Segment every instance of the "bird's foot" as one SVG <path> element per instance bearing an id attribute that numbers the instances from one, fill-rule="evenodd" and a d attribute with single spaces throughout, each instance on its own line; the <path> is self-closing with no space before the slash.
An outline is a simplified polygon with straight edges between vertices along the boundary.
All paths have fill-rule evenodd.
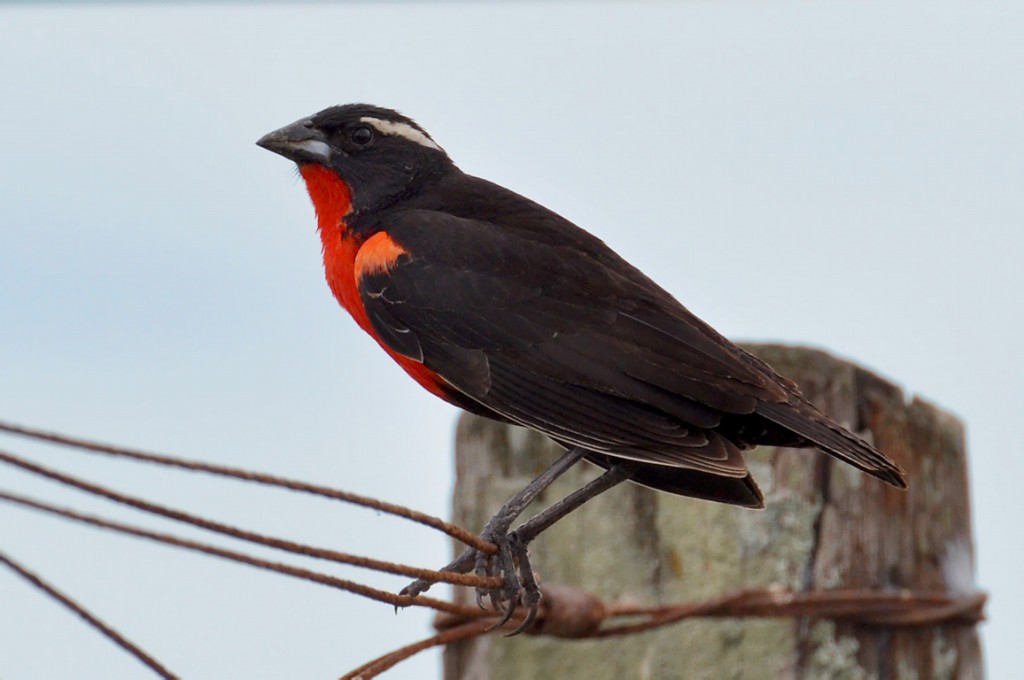
<path id="1" fill-rule="evenodd" d="M 509 635 L 519 634 L 531 626 L 537 614 L 541 599 L 541 592 L 531 565 L 527 547 L 530 542 L 559 519 L 600 493 L 630 478 L 635 470 L 631 465 L 620 463 L 510 532 L 509 528 L 535 494 L 582 456 L 580 449 L 573 449 L 510 501 L 490 520 L 480 536 L 497 547 L 494 553 L 468 548 L 442 570 L 462 574 L 474 571 L 478 576 L 503 578 L 503 585 L 497 589 L 477 588 L 477 602 L 482 608 L 486 597 L 501 617 L 492 629 L 506 624 L 520 605 L 526 609 L 526 618 Z M 432 585 L 432 581 L 421 579 L 402 590 L 400 594 L 414 597 L 424 592 Z"/>
<path id="2" fill-rule="evenodd" d="M 465 574 L 469 572 L 473 567 L 476 560 L 477 550 L 471 548 L 467 548 L 454 560 L 440 570 L 444 572 Z M 430 587 L 434 585 L 435 581 L 422 578 L 415 581 L 401 590 L 399 594 L 402 596 L 415 597 L 427 591 Z"/>
<path id="3" fill-rule="evenodd" d="M 478 587 L 476 591 L 476 602 L 482 608 L 486 608 L 485 602 L 489 601 L 492 608 L 502 616 L 490 629 L 499 628 L 508 622 L 520 604 L 526 609 L 527 615 L 523 622 L 507 635 L 512 636 L 525 631 L 534 621 L 541 599 L 541 592 L 530 562 L 527 545 L 516 532 L 500 532 L 487 529 L 480 536 L 498 548 L 497 553 L 491 554 L 469 547 L 441 570 L 456 573 L 467 573 L 472 570 L 479 577 L 499 577 L 503 579 L 503 585 L 497 588 Z M 404 596 L 415 597 L 429 589 L 434 582 L 420 578 L 402 590 L 400 594 Z"/>
<path id="4" fill-rule="evenodd" d="M 519 635 L 533 623 L 542 597 L 535 573 L 530 562 L 527 545 L 515 530 L 499 535 L 485 531 L 481 536 L 498 547 L 498 552 L 494 555 L 477 552 L 475 563 L 475 574 L 481 577 L 502 577 L 504 586 L 494 589 L 477 588 L 477 604 L 484 609 L 484 597 L 488 598 L 493 609 L 501 614 L 500 618 L 490 629 L 494 629 L 506 625 L 520 604 L 526 609 L 526 617 L 508 636 Z"/>

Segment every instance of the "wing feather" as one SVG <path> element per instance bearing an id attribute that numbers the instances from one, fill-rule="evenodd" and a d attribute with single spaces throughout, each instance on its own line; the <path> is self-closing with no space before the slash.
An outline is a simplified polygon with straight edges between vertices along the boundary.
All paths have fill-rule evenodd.
<path id="1" fill-rule="evenodd" d="M 780 427 L 873 474 L 896 484 L 899 469 L 882 455 L 817 412 L 807 412 L 795 385 L 715 332 L 645 276 L 586 233 L 554 230 L 548 243 L 537 232 L 430 210 L 395 210 L 382 227 L 408 255 L 387 270 L 366 275 L 358 284 L 367 315 L 381 339 L 396 351 L 423 363 L 486 412 L 540 431 L 565 444 L 586 447 L 599 465 L 620 457 L 657 467 L 734 480 L 706 492 L 728 502 L 754 506 L 762 499 L 744 464 L 740 447 L 758 441 L 729 433 L 763 433 L 779 439 Z M 638 480 L 658 488 L 695 490 L 698 481 L 673 480 L 664 472 L 638 472 Z"/>

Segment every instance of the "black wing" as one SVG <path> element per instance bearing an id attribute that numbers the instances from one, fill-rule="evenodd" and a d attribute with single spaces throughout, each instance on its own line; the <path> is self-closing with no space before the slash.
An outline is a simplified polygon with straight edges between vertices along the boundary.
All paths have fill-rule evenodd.
<path id="1" fill-rule="evenodd" d="M 567 445 L 578 445 L 594 453 L 592 460 L 608 466 L 621 457 L 650 464 L 636 481 L 675 492 L 756 506 L 761 500 L 743 462 L 740 447 L 758 443 L 757 437 L 742 438 L 740 432 L 766 431 L 797 445 L 815 444 L 869 472 L 893 482 L 893 464 L 859 440 L 816 412 L 809 418 L 794 385 L 708 327 L 654 283 L 589 234 L 560 222 L 551 239 L 491 222 L 462 218 L 431 210 L 392 211 L 384 228 L 408 253 L 389 270 L 360 280 L 360 290 L 368 317 L 381 338 L 399 353 L 420 360 L 460 393 L 506 419 L 538 430 Z M 713 481 L 733 491 L 697 493 L 713 486 Z M 829 436 L 817 436 L 822 426 Z"/>

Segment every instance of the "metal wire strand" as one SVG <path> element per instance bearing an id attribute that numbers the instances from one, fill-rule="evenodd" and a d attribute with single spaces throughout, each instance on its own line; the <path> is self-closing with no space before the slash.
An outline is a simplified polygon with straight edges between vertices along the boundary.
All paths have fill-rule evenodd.
<path id="1" fill-rule="evenodd" d="M 605 605 L 595 595 L 571 586 L 551 585 L 544 587 L 541 612 L 535 624 L 525 632 L 532 635 L 547 635 L 568 639 L 597 639 L 638 634 L 694 618 L 797 618 L 841 620 L 890 627 L 906 627 L 940 625 L 973 625 L 984 619 L 984 606 L 987 596 L 983 593 L 960 595 L 926 591 L 883 592 L 858 589 L 795 593 L 776 588 L 739 591 L 702 601 L 654 607 Z M 488 621 L 473 620 L 480 616 L 464 617 L 441 613 L 434 623 L 440 634 L 386 654 L 350 672 L 342 680 L 367 680 L 419 652 L 437 645 L 474 638 L 491 632 Z M 520 606 L 508 625 L 516 625 L 525 615 Z"/>
<path id="2" fill-rule="evenodd" d="M 157 454 L 106 444 L 0 421 L 0 432 L 21 436 L 77 449 L 182 469 L 242 480 L 311 494 L 345 502 L 403 518 L 438 530 L 465 544 L 488 554 L 496 554 L 497 547 L 469 531 L 431 515 L 398 505 L 328 487 L 246 470 Z"/>
<path id="3" fill-rule="evenodd" d="M 168 680 L 177 680 L 177 676 L 172 673 L 155 659 L 104 622 L 84 607 L 5 554 L 0 551 L 0 561 L 24 579 L 43 592 L 78 615 L 90 626 L 118 645 L 148 667 L 157 675 Z"/>
<path id="4" fill-rule="evenodd" d="M 412 597 L 399 595 L 367 586 L 359 583 L 291 565 L 266 560 L 235 551 L 102 518 L 86 514 L 15 494 L 0 491 L 0 499 L 49 514 L 165 544 L 199 552 L 255 567 L 329 586 L 397 607 L 419 606 L 475 619 L 476 612 L 474 608 L 455 604 L 427 597 Z"/>
<path id="5" fill-rule="evenodd" d="M 934 591 L 849 589 L 828 591 L 791 592 L 776 588 L 737 591 L 703 601 L 653 607 L 604 603 L 596 596 L 577 587 L 545 584 L 540 614 L 526 633 L 572 639 L 594 639 L 637 634 L 697 617 L 738 617 L 833 619 L 889 627 L 940 625 L 972 625 L 984 619 L 985 593 L 956 595 Z M 498 613 L 422 596 L 414 597 L 399 595 L 299 567 L 265 560 L 227 549 L 93 516 L 0 490 L 0 499 L 67 519 L 195 551 L 325 585 L 398 607 L 423 606 L 439 612 L 435 625 L 438 634 L 393 651 L 350 671 L 341 680 L 369 680 L 420 651 L 489 633 Z M 187 523 L 228 536 L 300 554 L 413 577 L 472 586 L 494 587 L 501 579 L 449 574 L 328 550 L 254 533 L 108 489 L 0 451 L 0 461 L 61 483 L 151 513 Z M 435 528 L 491 555 L 496 547 L 460 527 L 404 507 L 334 489 L 256 473 L 110 446 L 0 422 L 1 431 L 97 452 L 291 489 L 332 498 L 388 513 Z M 65 596 L 0 554 L 0 561 L 67 606 L 164 677 L 174 677 L 144 653 Z M 525 617 L 521 607 L 511 616 L 508 626 L 518 625 Z"/>
<path id="6" fill-rule="evenodd" d="M 388 653 L 361 666 L 345 674 L 338 680 L 370 680 L 403 661 L 421 652 L 434 647 L 450 644 L 479 636 L 491 630 L 493 625 L 492 621 L 472 621 L 446 629 L 433 636 L 427 638 Z"/>
<path id="7" fill-rule="evenodd" d="M 504 581 L 497 577 L 484 578 L 469 574 L 459 574 L 420 568 L 313 546 L 245 530 L 114 491 L 110 489 L 34 463 L 13 454 L 0 450 L 0 461 L 45 478 L 149 513 L 161 516 L 234 538 L 297 554 L 408 577 L 473 587 L 499 588 Z"/>

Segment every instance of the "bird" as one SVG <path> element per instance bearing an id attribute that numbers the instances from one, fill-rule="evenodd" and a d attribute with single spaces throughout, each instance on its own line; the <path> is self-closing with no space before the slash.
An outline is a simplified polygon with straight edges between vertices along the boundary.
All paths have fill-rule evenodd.
<path id="1" fill-rule="evenodd" d="M 359 103 L 333 106 L 262 136 L 256 144 L 297 164 L 315 211 L 327 283 L 337 301 L 401 368 L 430 393 L 473 414 L 537 430 L 561 445 L 567 452 L 497 512 L 480 534 L 499 548 L 494 555 L 468 548 L 445 569 L 504 577 L 504 587 L 477 592 L 478 603 L 488 596 L 505 623 L 520 604 L 528 614 L 515 633 L 531 625 L 542 596 L 526 548 L 535 536 L 593 496 L 625 480 L 663 492 L 751 508 L 763 508 L 765 498 L 744 463 L 743 450 L 759 445 L 818 449 L 895 487 L 907 488 L 906 474 L 894 461 L 811 405 L 794 383 L 705 324 L 665 290 L 596 237 L 551 210 L 507 188 L 461 171 L 423 126 L 392 109 Z M 545 486 L 583 459 L 606 470 L 601 476 L 513 530 L 513 523 Z M 431 585 L 419 580 L 402 592 L 415 597 Z"/>

